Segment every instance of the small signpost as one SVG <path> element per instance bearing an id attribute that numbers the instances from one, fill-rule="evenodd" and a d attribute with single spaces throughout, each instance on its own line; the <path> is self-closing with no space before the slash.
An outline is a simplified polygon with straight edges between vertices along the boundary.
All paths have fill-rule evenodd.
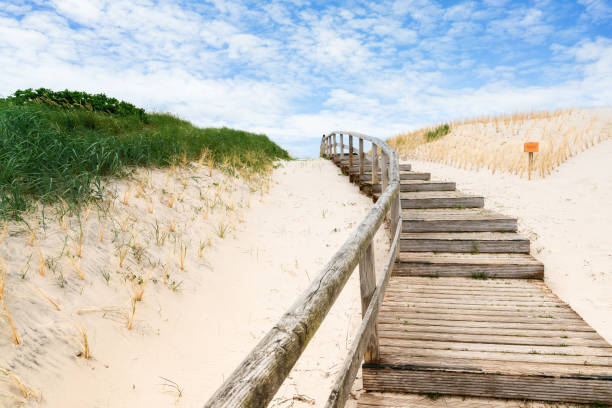
<path id="1" fill-rule="evenodd" d="M 531 176 L 533 165 L 533 153 L 539 151 L 539 143 L 537 142 L 528 142 L 524 143 L 524 152 L 530 153 L 529 154 L 528 175 L 528 179 L 531 180 Z"/>

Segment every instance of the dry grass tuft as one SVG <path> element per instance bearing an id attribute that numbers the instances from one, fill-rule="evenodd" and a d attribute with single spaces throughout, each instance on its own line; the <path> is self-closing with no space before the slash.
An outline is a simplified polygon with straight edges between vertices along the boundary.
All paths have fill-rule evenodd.
<path id="1" fill-rule="evenodd" d="M 68 258 L 70 261 L 73 267 L 81 280 L 85 280 L 85 278 L 77 261 L 74 257 L 70 256 L 68 256 Z"/>
<path id="2" fill-rule="evenodd" d="M 33 399 L 38 401 L 39 397 L 32 388 L 28 386 L 16 375 L 10 371 L 5 369 L 0 368 L 0 374 L 4 375 L 9 382 L 18 389 L 22 396 L 26 400 Z"/>
<path id="3" fill-rule="evenodd" d="M 77 355 L 77 356 L 81 357 L 85 359 L 90 359 L 91 355 L 90 354 L 90 350 L 87 332 L 87 330 L 85 326 L 79 325 L 81 326 L 77 326 L 77 327 L 81 349 Z"/>
<path id="4" fill-rule="evenodd" d="M 5 301 L 4 288 L 5 290 L 6 268 L 6 264 L 4 259 L 0 259 L 0 306 L 2 306 L 3 313 L 6 318 L 8 323 L 11 330 L 13 343 L 16 345 L 22 344 L 18 334 L 13 321 L 12 317 L 8 308 Z"/>
<path id="5" fill-rule="evenodd" d="M 57 303 L 49 296 L 39 288 L 34 286 L 33 286 L 36 291 L 45 299 L 54 306 L 54 307 L 57 311 L 61 311 L 61 309 Z"/>
<path id="6" fill-rule="evenodd" d="M 136 308 L 136 304 L 137 300 L 133 297 L 131 300 L 131 306 L 128 315 L 127 329 L 130 330 L 132 329 L 135 315 Z"/>
<path id="7" fill-rule="evenodd" d="M 612 138 L 612 114 L 603 110 L 568 109 L 551 112 L 530 112 L 501 116 L 478 118 L 450 123 L 450 132 L 430 142 L 427 137 L 435 128 L 427 128 L 394 137 L 387 142 L 395 148 L 403 159 L 415 159 L 442 163 L 460 168 L 475 170 L 486 168 L 493 172 L 506 172 L 526 178 L 528 167 L 528 156 L 523 151 L 523 143 L 528 142 L 539 142 L 540 146 L 539 152 L 535 154 L 534 167 L 535 173 L 541 177 L 546 177 L 553 169 L 573 156 L 604 140 Z"/>

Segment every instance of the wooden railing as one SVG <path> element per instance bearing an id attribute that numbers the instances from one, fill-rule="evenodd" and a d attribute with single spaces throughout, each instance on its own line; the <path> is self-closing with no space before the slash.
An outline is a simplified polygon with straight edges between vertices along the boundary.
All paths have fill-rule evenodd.
<path id="1" fill-rule="evenodd" d="M 398 250 L 401 227 L 399 166 L 396 152 L 380 139 L 358 133 L 334 131 L 321 139 L 321 155 L 334 160 L 347 160 L 349 168 L 358 160 L 360 177 L 365 174 L 367 153 L 364 149 L 364 142 L 371 144 L 371 156 L 372 184 L 377 183 L 379 169 L 382 177 L 381 195 L 366 216 L 306 290 L 257 345 L 209 400 L 204 407 L 265 407 L 270 402 L 328 313 L 355 268 L 359 265 L 362 311 L 362 322 L 327 402 L 326 407 L 343 407 L 348 396 L 362 359 L 368 364 L 378 360 L 378 338 L 375 325 L 376 319 Z M 374 262 L 374 236 L 387 216 L 389 216 L 392 240 L 384 265 L 384 269 L 376 282 Z M 344 135 L 348 137 L 348 154 L 345 154 Z M 356 154 L 353 144 L 354 138 L 358 139 L 359 146 Z M 379 148 L 382 160 L 379 166 Z"/>

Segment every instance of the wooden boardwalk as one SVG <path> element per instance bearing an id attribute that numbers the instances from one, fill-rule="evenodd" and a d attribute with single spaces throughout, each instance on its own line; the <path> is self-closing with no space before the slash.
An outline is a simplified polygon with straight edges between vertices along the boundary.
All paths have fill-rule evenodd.
<path id="1" fill-rule="evenodd" d="M 483 209 L 484 198 L 460 193 L 453 182 L 431 180 L 430 173 L 413 172 L 408 164 L 400 167 L 402 214 L 403 218 L 399 257 L 395 264 L 376 323 L 381 353 L 377 362 L 363 365 L 363 384 L 366 392 L 359 401 L 359 407 L 403 406 L 401 395 L 384 393 L 416 393 L 584 403 L 612 404 L 612 347 L 577 315 L 570 307 L 555 296 L 543 282 L 544 266 L 529 254 L 529 240 L 517 234 L 517 219 Z M 371 171 L 359 180 L 358 161 L 350 168 L 346 159 L 337 159 L 336 164 L 376 200 L 382 186 L 372 182 Z"/>

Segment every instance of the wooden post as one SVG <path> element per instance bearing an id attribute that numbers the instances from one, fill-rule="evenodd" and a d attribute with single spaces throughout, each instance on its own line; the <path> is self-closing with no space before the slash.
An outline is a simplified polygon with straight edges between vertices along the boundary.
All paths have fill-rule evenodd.
<path id="1" fill-rule="evenodd" d="M 384 192 L 389 184 L 389 179 L 388 166 L 389 160 L 387 155 L 383 152 L 382 155 L 382 167 L 381 171 L 382 179 L 382 186 L 381 193 Z"/>
<path id="2" fill-rule="evenodd" d="M 528 152 L 528 180 L 531 180 L 531 175 L 533 167 L 533 163 L 534 157 L 533 153 L 539 151 L 539 143 L 537 142 L 526 142 L 524 145 L 524 152 Z"/>
<path id="3" fill-rule="evenodd" d="M 372 183 L 373 185 L 377 183 L 378 181 L 378 148 L 373 142 L 372 145 Z M 381 194 L 383 190 L 381 190 Z"/>
<path id="4" fill-rule="evenodd" d="M 324 133 L 322 136 L 322 138 L 320 148 L 320 157 L 324 157 L 325 155 L 325 143 L 326 137 Z"/>
<path id="5" fill-rule="evenodd" d="M 343 134 L 340 134 L 340 160 L 342 161 L 344 157 L 344 147 L 343 138 Z"/>
<path id="6" fill-rule="evenodd" d="M 364 159 L 365 161 L 364 154 L 364 142 L 362 138 L 359 138 L 359 174 L 360 180 L 363 180 L 364 172 Z"/>
<path id="7" fill-rule="evenodd" d="M 333 148 L 334 158 L 336 158 L 337 154 L 337 143 L 336 134 L 334 134 L 333 137 Z"/>
<path id="8" fill-rule="evenodd" d="M 353 153 L 354 155 L 353 146 L 353 136 L 351 135 L 349 135 L 349 174 L 350 172 L 350 167 L 354 166 L 353 165 Z"/>
<path id="9" fill-rule="evenodd" d="M 362 309 L 362 317 L 365 315 L 376 287 L 374 256 L 374 244 L 372 240 L 359 263 L 361 301 Z M 379 357 L 379 345 L 377 331 L 375 327 L 365 352 L 364 359 L 364 363 L 373 363 L 378 361 Z"/>

